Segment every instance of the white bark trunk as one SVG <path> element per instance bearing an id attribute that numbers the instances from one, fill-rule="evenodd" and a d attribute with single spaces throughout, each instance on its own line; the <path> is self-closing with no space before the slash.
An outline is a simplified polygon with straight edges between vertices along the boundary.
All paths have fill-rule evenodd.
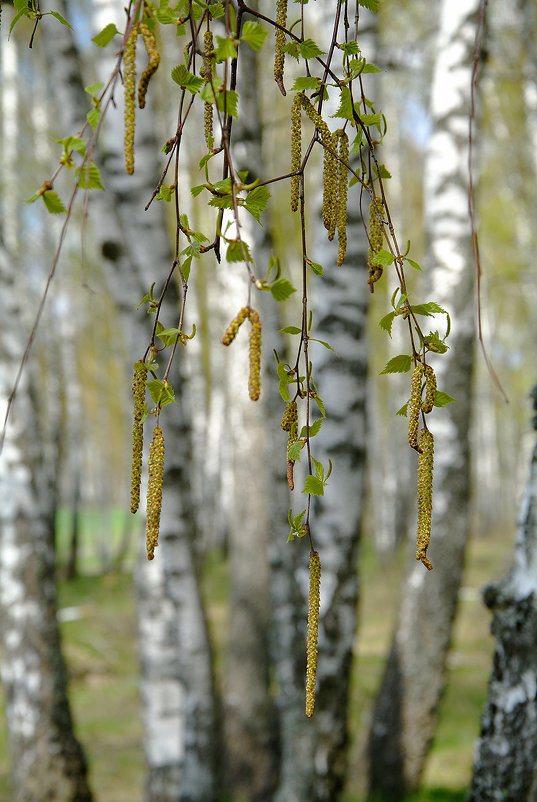
<path id="1" fill-rule="evenodd" d="M 450 311 L 452 323 L 448 354 L 433 361 L 440 389 L 451 394 L 458 402 L 434 412 L 429 425 L 435 436 L 435 458 L 432 539 L 429 553 L 435 569 L 429 574 L 412 557 L 403 583 L 397 628 L 382 686 L 376 704 L 369 743 L 370 789 L 398 796 L 418 785 L 436 725 L 437 713 L 445 681 L 445 670 L 468 532 L 469 460 L 468 438 L 474 341 L 473 280 L 475 269 L 472 258 L 467 189 L 468 122 L 472 56 L 478 0 L 442 3 L 431 103 L 434 128 L 425 169 L 425 200 L 426 220 L 431 246 L 430 268 L 432 272 L 431 299 Z"/>

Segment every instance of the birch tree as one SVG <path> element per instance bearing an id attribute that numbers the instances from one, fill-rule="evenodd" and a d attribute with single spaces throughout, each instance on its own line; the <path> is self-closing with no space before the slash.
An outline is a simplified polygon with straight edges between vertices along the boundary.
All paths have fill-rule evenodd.
<path id="1" fill-rule="evenodd" d="M 418 562 L 409 563 L 402 586 L 398 620 L 390 654 L 375 707 L 369 741 L 369 781 L 371 790 L 400 798 L 408 789 L 418 787 L 427 754 L 435 731 L 438 709 L 445 682 L 446 661 L 462 572 L 469 523 L 468 510 L 470 475 L 468 431 L 470 420 L 474 330 L 473 309 L 473 274 L 471 234 L 468 210 L 468 128 L 472 63 L 478 2 L 443 2 L 440 8 L 436 64 L 434 69 L 431 104 L 433 131 L 425 166 L 425 209 L 427 230 L 430 243 L 431 298 L 450 313 L 453 329 L 449 352 L 435 367 L 439 387 L 458 400 L 436 415 L 432 426 L 435 438 L 434 501 L 431 548 L 433 571 L 428 574 Z"/>

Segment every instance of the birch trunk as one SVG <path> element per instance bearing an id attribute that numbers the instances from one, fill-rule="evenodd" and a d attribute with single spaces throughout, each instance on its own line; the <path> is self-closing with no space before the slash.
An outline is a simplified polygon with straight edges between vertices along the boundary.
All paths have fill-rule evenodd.
<path id="1" fill-rule="evenodd" d="M 537 620 L 537 445 L 533 450 L 527 484 L 522 499 L 519 512 L 513 564 L 508 578 L 496 584 L 487 586 L 484 591 L 485 604 L 493 613 L 492 630 L 496 643 L 489 688 L 489 694 L 482 718 L 480 736 L 476 745 L 473 775 L 468 802 L 533 802 L 537 797 L 537 659 L 535 648 Z"/>
<path id="2" fill-rule="evenodd" d="M 467 183 L 468 122 L 472 56 L 478 2 L 442 2 L 432 94 L 433 132 L 426 164 L 425 209 L 431 252 L 430 265 L 432 272 L 431 298 L 450 312 L 452 323 L 449 353 L 434 362 L 439 388 L 451 394 L 458 402 L 435 412 L 430 425 L 435 437 L 435 457 L 432 536 L 430 555 L 434 569 L 429 575 L 422 565 L 411 559 L 404 577 L 396 631 L 374 712 L 369 741 L 369 782 L 371 791 L 400 799 L 407 789 L 417 788 L 436 726 L 438 709 L 445 683 L 446 661 L 457 603 L 469 523 L 468 507 L 470 478 L 468 430 L 470 419 L 474 329 L 473 310 L 473 266 L 468 208 Z"/>
<path id="3" fill-rule="evenodd" d="M 196 535 L 190 488 L 191 443 L 184 365 L 169 375 L 178 403 L 162 420 L 166 446 L 164 488 L 159 546 L 155 560 L 148 564 L 141 547 L 136 579 L 138 603 L 142 711 L 145 733 L 144 742 L 148 765 L 148 775 L 145 796 L 147 802 L 176 802 L 182 800 L 213 802 L 216 792 L 215 772 L 217 727 L 211 654 L 194 550 Z M 129 365 L 144 354 L 150 331 L 144 311 L 134 311 L 154 280 L 158 289 L 171 264 L 170 246 L 161 210 L 156 202 L 146 214 L 144 207 L 160 174 L 150 98 L 146 109 L 137 115 L 135 173 L 130 178 L 124 170 L 122 118 L 112 111 L 102 138 L 101 172 L 107 192 L 95 194 L 90 203 L 93 239 L 104 265 L 109 289 L 122 320 L 130 355 Z M 79 61 L 69 30 L 62 28 L 49 51 L 50 65 L 56 77 L 63 123 L 70 133 L 78 129 L 83 118 L 79 113 L 84 104 Z M 93 6 L 93 23 L 97 31 L 113 20 L 120 29 L 124 24 L 115 5 L 103 1 Z M 176 326 L 178 317 L 177 299 L 168 294 L 161 317 L 167 326 Z M 98 63 L 101 78 L 111 70 L 113 59 L 103 52 Z M 132 368 L 125 376 L 125 387 L 130 386 Z"/>

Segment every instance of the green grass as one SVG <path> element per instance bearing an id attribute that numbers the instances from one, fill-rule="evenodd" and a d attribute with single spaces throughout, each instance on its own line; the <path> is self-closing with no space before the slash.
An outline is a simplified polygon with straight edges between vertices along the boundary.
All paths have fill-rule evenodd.
<path id="1" fill-rule="evenodd" d="M 61 626 L 70 679 L 70 694 L 77 730 L 90 762 L 90 778 L 97 802 L 141 802 L 144 767 L 138 691 L 138 667 L 132 575 L 111 573 L 103 575 L 89 574 L 59 584 L 59 609 L 73 613 L 74 620 L 65 620 Z M 446 690 L 438 730 L 425 774 L 423 789 L 408 802 L 463 802 L 471 773 L 473 745 L 479 728 L 479 717 L 486 695 L 493 643 L 489 633 L 490 616 L 480 600 L 478 591 L 486 582 L 505 573 L 512 543 L 503 534 L 488 539 L 476 539 L 470 544 L 463 596 L 456 622 Z M 365 793 L 364 750 L 367 728 L 396 614 L 399 562 L 382 565 L 366 542 L 362 564 L 360 623 L 350 707 L 352 730 L 349 779 L 344 802 L 363 802 Z M 224 556 L 216 552 L 209 557 L 203 588 L 207 601 L 213 635 L 217 636 L 217 662 L 220 666 L 227 610 L 228 578 Z M 7 781 L 6 725 L 0 727 L 0 802 L 9 802 L 11 797 Z M 98 563 L 98 551 L 82 548 L 84 570 L 94 571 Z M 119 518 L 115 537 L 120 537 L 121 523 Z"/>

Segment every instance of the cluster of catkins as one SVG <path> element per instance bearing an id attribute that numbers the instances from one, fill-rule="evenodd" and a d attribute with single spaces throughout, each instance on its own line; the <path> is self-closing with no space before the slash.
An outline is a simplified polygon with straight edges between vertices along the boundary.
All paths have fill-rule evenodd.
<path id="1" fill-rule="evenodd" d="M 348 191 L 347 168 L 349 156 L 349 143 L 347 133 L 342 128 L 332 133 L 327 124 L 303 92 L 297 92 L 292 105 L 291 116 L 291 169 L 294 174 L 291 179 L 291 209 L 295 212 L 298 208 L 300 185 L 299 171 L 301 164 L 301 109 L 305 112 L 320 134 L 324 150 L 323 163 L 323 191 L 322 214 L 323 224 L 328 232 L 328 240 L 333 240 L 337 229 L 338 239 L 337 265 L 342 265 L 345 257 L 347 240 L 346 232 L 347 218 L 347 197 Z"/>
<path id="2" fill-rule="evenodd" d="M 250 319 L 251 327 L 249 345 L 249 380 L 248 385 L 250 400 L 257 401 L 260 396 L 261 340 L 262 328 L 258 312 L 254 309 L 250 307 L 243 307 L 236 316 L 230 323 L 221 338 L 221 343 L 227 346 L 231 344 L 237 335 L 239 328 L 246 319 Z"/>
<path id="3" fill-rule="evenodd" d="M 431 413 L 434 404 L 437 388 L 436 378 L 432 366 L 417 362 L 412 376 L 410 400 L 408 406 L 408 440 L 410 447 L 419 451 L 418 468 L 418 503 L 417 548 L 416 559 L 422 562 L 429 571 L 434 567 L 426 556 L 431 534 L 434 439 L 433 434 L 424 426 L 418 434 L 420 415 Z M 425 394 L 423 394 L 423 380 L 425 380 Z"/>
<path id="4" fill-rule="evenodd" d="M 158 51 L 154 34 L 145 22 L 134 23 L 126 43 L 123 64 L 124 94 L 125 98 L 124 121 L 124 152 L 127 173 L 132 174 L 134 170 L 134 153 L 136 64 L 136 43 L 139 33 L 143 37 L 149 61 L 140 79 L 138 87 L 138 104 L 141 109 L 145 107 L 148 85 L 151 77 L 158 68 L 160 61 L 160 55 Z"/>
<path id="5" fill-rule="evenodd" d="M 153 559 L 155 549 L 158 544 L 158 539 L 162 501 L 163 474 L 164 468 L 164 440 L 162 430 L 156 426 L 154 430 L 149 452 L 148 467 L 149 476 L 147 494 L 147 527 L 146 534 L 148 559 Z M 131 488 L 131 512 L 135 513 L 139 509 L 143 446 L 143 418 L 145 411 L 145 396 L 147 372 L 147 366 L 139 360 L 134 366 L 134 373 L 132 385 L 132 392 L 134 400 L 134 417 L 132 437 L 133 442 L 132 453 Z"/>

